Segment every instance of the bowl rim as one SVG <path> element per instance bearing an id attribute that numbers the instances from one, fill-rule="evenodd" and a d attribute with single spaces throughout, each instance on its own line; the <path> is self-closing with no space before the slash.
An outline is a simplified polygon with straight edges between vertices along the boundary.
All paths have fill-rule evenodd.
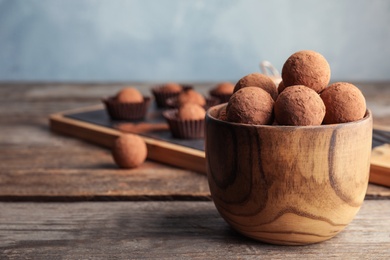
<path id="1" fill-rule="evenodd" d="M 315 126 L 302 126 L 280 125 L 260 125 L 240 123 L 231 122 L 222 120 L 215 117 L 211 115 L 211 111 L 214 110 L 219 109 L 224 106 L 226 107 L 228 103 L 222 103 L 224 104 L 220 104 L 210 107 L 206 112 L 206 123 L 208 119 L 216 121 L 222 124 L 244 127 L 266 128 L 271 129 L 290 129 L 288 130 L 297 129 L 322 129 L 339 127 L 344 126 L 348 126 L 355 125 L 363 123 L 372 119 L 372 112 L 367 107 L 365 114 L 363 118 L 355 121 L 343 123 L 331 124 L 323 124 Z"/>

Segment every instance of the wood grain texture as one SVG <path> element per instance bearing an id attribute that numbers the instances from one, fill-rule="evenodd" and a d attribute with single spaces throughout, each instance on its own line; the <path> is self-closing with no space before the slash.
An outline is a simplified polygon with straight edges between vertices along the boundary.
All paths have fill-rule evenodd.
<path id="1" fill-rule="evenodd" d="M 121 88 L 121 84 L 8 84 L 2 83 L 0 89 L 0 200 L 7 201 L 77 201 L 102 200 L 210 200 L 207 181 L 204 176 L 189 170 L 185 170 L 148 160 L 140 167 L 130 170 L 122 170 L 117 168 L 113 161 L 109 150 L 88 143 L 51 132 L 48 123 L 49 115 L 60 111 L 89 106 L 97 104 L 101 97 L 114 93 Z M 149 86 L 138 84 L 139 89 L 145 94 L 149 93 Z"/>
<path id="2" fill-rule="evenodd" d="M 259 240 L 277 244 L 306 244 L 319 242 L 331 238 L 346 227 L 358 211 L 363 201 L 368 184 L 372 135 L 372 115 L 368 111 L 364 119 L 352 123 L 306 127 L 278 126 L 262 126 L 231 123 L 217 119 L 220 111 L 225 110 L 226 105 L 220 105 L 209 110 L 206 117 L 206 154 L 208 177 L 212 197 L 218 210 L 227 222 L 240 232 L 248 236 Z"/>
<path id="3" fill-rule="evenodd" d="M 206 200 L 210 196 L 206 177 L 191 171 L 180 169 L 151 161 L 134 170 L 119 170 L 113 163 L 109 150 L 72 138 L 49 132 L 48 115 L 61 111 L 94 105 L 103 97 L 117 92 L 124 84 L 0 83 L 0 200 L 61 201 L 54 203 L 0 203 L 0 259 L 224 259 L 259 259 L 306 259 L 390 259 L 389 212 L 390 188 L 369 184 L 366 200 L 356 217 L 346 229 L 330 240 L 321 243 L 303 247 L 276 246 L 265 244 L 248 239 L 234 232 L 219 216 L 212 202 L 166 202 L 160 200 Z M 369 104 L 373 104 L 374 122 L 390 126 L 390 114 L 387 109 L 390 105 L 390 83 L 377 84 L 360 84 Z M 194 84 L 201 92 L 206 93 L 214 84 Z M 137 84 L 143 94 L 148 94 L 151 84 Z M 114 200 L 144 200 L 133 202 L 110 202 Z M 73 200 L 98 202 L 63 203 Z"/>
<path id="4" fill-rule="evenodd" d="M 84 203 L 0 203 L 0 259 L 131 259 L 329 259 L 390 259 L 390 200 L 380 200 L 378 201 L 365 201 L 356 217 L 346 229 L 333 238 L 325 242 L 302 247 L 276 246 L 251 240 L 233 231 L 218 214 L 212 202 L 106 202 Z"/>
<path id="5" fill-rule="evenodd" d="M 109 150 L 86 142 L 51 132 L 48 123 L 49 115 L 62 111 L 90 106 L 98 104 L 101 98 L 117 92 L 128 83 L 95 84 L 35 83 L 0 83 L 0 200 L 61 201 L 99 200 L 103 201 L 118 200 L 171 200 L 175 199 L 196 200 L 208 200 L 210 195 L 206 177 L 191 171 L 165 165 L 149 160 L 139 168 L 131 170 L 119 170 L 113 163 Z M 369 104 L 374 104 L 374 122 L 390 125 L 390 114 L 387 109 L 390 98 L 390 84 L 361 84 L 362 89 L 366 96 Z M 370 184 L 368 188 L 366 199 L 390 199 L 390 189 L 382 186 Z M 205 95 L 213 87 L 213 83 L 194 84 L 196 89 Z M 134 85 L 144 94 L 150 93 L 151 84 L 145 84 L 135 83 Z"/>
<path id="6" fill-rule="evenodd" d="M 371 159 L 370 176 L 370 182 L 383 185 L 390 187 L 390 144 L 386 144 L 375 148 L 372 153 Z"/>

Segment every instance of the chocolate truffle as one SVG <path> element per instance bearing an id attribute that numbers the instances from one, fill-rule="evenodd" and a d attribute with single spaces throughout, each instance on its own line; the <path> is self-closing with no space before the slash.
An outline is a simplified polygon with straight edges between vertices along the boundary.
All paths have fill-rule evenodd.
<path id="1" fill-rule="evenodd" d="M 283 66 L 282 71 L 282 79 L 286 87 L 294 85 L 303 85 L 308 87 L 314 90 L 319 94 L 329 83 L 331 74 L 330 67 L 326 59 L 319 53 L 314 51 L 308 50 L 302 50 L 304 51 L 299 51 L 291 55 L 286 61 Z"/>
<path id="2" fill-rule="evenodd" d="M 247 75 L 243 77 L 237 82 L 235 86 L 234 91 L 235 92 L 242 88 L 247 87 L 257 87 L 261 88 L 270 94 L 273 99 L 276 100 L 278 94 L 276 86 L 274 82 L 269 76 L 259 73 L 253 73 Z"/>
<path id="3" fill-rule="evenodd" d="M 160 91 L 174 93 L 178 93 L 182 91 L 183 89 L 183 87 L 182 86 L 178 84 L 173 82 L 170 82 L 160 87 Z"/>
<path id="4" fill-rule="evenodd" d="M 192 89 L 187 90 L 179 94 L 178 98 L 177 102 L 178 101 L 179 106 L 180 106 L 187 103 L 193 103 L 197 104 L 201 106 L 205 106 L 206 105 L 206 101 L 204 97 L 199 93 Z"/>
<path id="5" fill-rule="evenodd" d="M 147 149 L 146 144 L 144 140 L 138 136 L 133 134 L 122 134 L 115 140 L 112 151 L 113 158 L 117 165 L 122 168 L 134 168 L 140 165 L 145 161 L 147 154 Z"/>
<path id="6" fill-rule="evenodd" d="M 209 103 L 208 99 L 206 102 L 209 107 L 210 107 L 219 103 L 224 103 L 228 102 L 230 98 L 233 93 L 235 85 L 229 82 L 222 82 L 218 84 L 214 87 L 214 88 L 210 90 L 210 96 L 219 99 L 214 103 L 216 104 L 209 104 Z"/>
<path id="7" fill-rule="evenodd" d="M 193 103 L 187 103 L 179 107 L 178 112 L 178 118 L 182 120 L 197 120 L 204 119 L 206 113 L 204 108 L 197 104 Z"/>
<path id="8" fill-rule="evenodd" d="M 218 112 L 217 118 L 220 120 L 225 121 L 227 121 L 227 116 L 226 107 L 222 107 Z"/>
<path id="9" fill-rule="evenodd" d="M 139 103 L 144 101 L 144 99 L 141 93 L 136 89 L 132 87 L 127 87 L 118 92 L 116 96 L 116 100 L 119 102 L 124 103 Z"/>
<path id="10" fill-rule="evenodd" d="M 233 94 L 234 89 L 235 85 L 229 82 L 222 82 L 217 85 L 211 90 L 211 94 L 222 95 L 229 95 Z"/>
<path id="11" fill-rule="evenodd" d="M 273 109 L 274 101 L 268 92 L 258 87 L 245 87 L 240 89 L 232 95 L 229 101 L 226 109 L 227 113 L 227 120 L 231 122 L 250 124 L 262 125 L 267 124 L 271 124 L 273 120 Z"/>
<path id="12" fill-rule="evenodd" d="M 298 85 L 294 86 L 291 86 L 285 89 L 278 97 L 276 101 L 274 106 L 275 118 L 279 125 L 307 126 L 312 125 L 321 125 L 322 122 L 325 115 L 325 106 L 322 100 L 318 94 L 312 89 L 302 85 Z"/>
<path id="13" fill-rule="evenodd" d="M 366 112 L 366 104 L 365 99 L 361 91 L 357 87 L 352 84 L 344 82 L 338 82 L 331 85 L 324 90 L 320 95 L 326 107 L 326 112 L 323 124 L 330 124 L 343 123 L 355 121 L 363 118 Z"/>
<path id="14" fill-rule="evenodd" d="M 155 98 L 155 101 L 157 105 L 157 107 L 161 108 L 165 108 L 170 106 L 167 104 L 167 100 L 171 98 L 177 98 L 178 95 L 186 88 L 190 88 L 190 86 L 184 86 L 173 82 L 169 82 L 162 85 L 158 85 L 152 88 L 151 90 Z"/>
<path id="15" fill-rule="evenodd" d="M 283 82 L 284 81 L 281 81 L 278 86 L 278 92 L 279 94 L 286 88 Z"/>

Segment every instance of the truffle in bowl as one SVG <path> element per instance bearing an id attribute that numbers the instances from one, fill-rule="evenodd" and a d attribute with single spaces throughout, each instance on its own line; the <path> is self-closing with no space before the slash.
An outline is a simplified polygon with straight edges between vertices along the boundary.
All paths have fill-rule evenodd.
<path id="1" fill-rule="evenodd" d="M 244 235 L 267 243 L 289 245 L 302 245 L 320 242 L 332 238 L 346 227 L 351 222 L 363 203 L 368 183 L 372 134 L 372 114 L 367 110 L 363 119 L 348 123 L 311 126 L 256 125 L 230 122 L 219 119 L 226 109 L 226 103 L 209 109 L 206 114 L 205 146 L 208 178 L 211 195 L 215 205 L 220 214 L 231 227 Z"/>

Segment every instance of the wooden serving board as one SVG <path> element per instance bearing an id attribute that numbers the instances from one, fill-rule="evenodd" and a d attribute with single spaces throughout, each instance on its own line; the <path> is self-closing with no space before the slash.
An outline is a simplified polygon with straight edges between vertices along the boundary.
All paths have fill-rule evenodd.
<path id="1" fill-rule="evenodd" d="M 373 134 L 373 150 L 371 156 L 370 177 L 369 182 L 385 186 L 390 187 L 390 127 L 374 125 Z"/>
<path id="2" fill-rule="evenodd" d="M 152 160 L 178 167 L 187 169 L 202 173 L 206 173 L 206 164 L 203 139 L 191 140 L 181 140 L 172 137 L 170 133 L 167 125 L 161 115 L 161 111 L 153 107 L 145 120 L 130 123 L 121 121 L 113 121 L 112 122 L 101 104 L 96 106 L 84 108 L 61 112 L 50 115 L 50 128 L 55 132 L 75 137 L 109 148 L 111 148 L 114 140 L 123 132 L 131 132 L 139 135 L 145 140 L 148 150 L 148 158 Z M 373 136 L 373 150 L 371 159 L 370 182 L 390 187 L 390 128 L 382 127 L 374 127 Z"/>
<path id="3" fill-rule="evenodd" d="M 172 137 L 167 125 L 161 115 L 161 111 L 153 108 L 144 121 L 136 121 L 131 123 L 122 121 L 112 121 L 107 114 L 102 105 L 95 106 L 62 112 L 50 115 L 50 127 L 52 131 L 63 134 L 73 136 L 111 149 L 114 140 L 123 132 L 128 132 L 135 133 L 142 137 L 146 143 L 148 151 L 148 158 L 152 160 L 187 169 L 202 173 L 206 173 L 204 146 L 204 139 L 188 140 L 181 140 Z"/>

